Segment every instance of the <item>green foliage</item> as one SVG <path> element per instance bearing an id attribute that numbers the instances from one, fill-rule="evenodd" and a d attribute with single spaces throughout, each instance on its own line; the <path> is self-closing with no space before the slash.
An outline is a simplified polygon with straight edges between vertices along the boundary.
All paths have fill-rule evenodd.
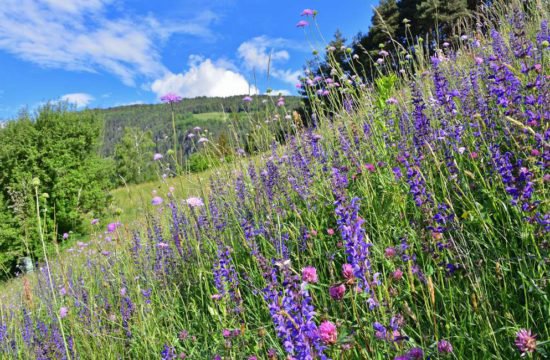
<path id="1" fill-rule="evenodd" d="M 153 163 L 153 159 L 155 144 L 152 139 L 152 133 L 149 131 L 143 131 L 137 128 L 131 127 L 127 127 L 124 131 L 124 135 L 116 145 L 114 155 L 114 159 L 116 167 L 116 176 L 120 177 L 123 183 L 140 183 L 154 179 L 155 173 Z"/>
<path id="2" fill-rule="evenodd" d="M 53 234 L 81 230 L 83 215 L 90 212 L 99 214 L 105 207 L 108 200 L 106 191 L 111 187 L 112 167 L 109 161 L 99 158 L 98 149 L 102 123 L 97 114 L 88 111 L 77 113 L 63 104 L 55 105 L 48 104 L 40 109 L 34 118 L 24 114 L 18 120 L 11 122 L 0 133 L 0 186 L 3 203 L 1 216 L 6 217 L 5 226 L 0 233 L 0 242 L 6 248 L 2 250 L 4 263 L 13 263 L 17 255 L 27 251 L 21 248 L 20 241 L 14 240 L 14 234 L 28 238 L 30 255 L 39 256 L 34 250 L 37 246 L 35 188 L 31 183 L 33 178 L 41 180 L 38 189 L 43 208 L 41 215 L 46 221 L 45 225 L 50 241 L 55 238 Z"/>
<path id="3" fill-rule="evenodd" d="M 394 91 L 396 83 L 398 82 L 398 78 L 395 74 L 391 74 L 386 76 L 380 77 L 375 80 L 375 84 L 377 92 L 377 96 L 376 103 L 380 109 L 385 108 L 386 102 Z"/>

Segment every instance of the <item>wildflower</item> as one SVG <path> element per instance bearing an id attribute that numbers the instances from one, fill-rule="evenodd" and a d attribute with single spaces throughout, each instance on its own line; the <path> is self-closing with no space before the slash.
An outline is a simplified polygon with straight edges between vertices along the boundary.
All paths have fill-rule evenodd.
<path id="1" fill-rule="evenodd" d="M 307 21 L 303 20 L 299 21 L 296 25 L 296 27 L 303 28 L 309 26 L 309 23 Z"/>
<path id="2" fill-rule="evenodd" d="M 520 329 L 516 334 L 515 344 L 519 350 L 522 354 L 522 356 L 526 355 L 527 353 L 531 353 L 535 351 L 537 343 L 536 342 L 536 335 L 532 334 L 531 330 L 527 329 Z"/>
<path id="3" fill-rule="evenodd" d="M 242 101 L 245 102 L 252 102 L 253 100 L 254 99 L 250 96 L 247 96 L 243 97 Z"/>
<path id="4" fill-rule="evenodd" d="M 160 98 L 161 101 L 165 103 L 169 103 L 171 104 L 179 102 L 182 100 L 182 97 L 177 95 L 177 94 L 172 93 L 168 93 L 166 94 Z"/>
<path id="5" fill-rule="evenodd" d="M 307 17 L 311 16 L 315 16 L 316 15 L 316 11 L 312 9 L 311 9 L 307 8 L 309 9 L 304 9 L 301 14 L 301 16 L 307 16 Z"/>
<path id="6" fill-rule="evenodd" d="M 153 157 L 153 160 L 156 161 L 161 160 L 163 157 L 163 155 L 159 153 L 155 153 Z"/>
<path id="7" fill-rule="evenodd" d="M 316 283 L 318 280 L 316 269 L 316 268 L 309 266 L 308 266 L 302 269 L 302 277 L 303 281 L 310 283 Z"/>
<path id="8" fill-rule="evenodd" d="M 199 138 L 198 143 L 201 144 L 199 143 L 204 143 L 210 141 L 206 138 L 204 137 L 200 137 L 202 138 Z"/>
<path id="9" fill-rule="evenodd" d="M 385 255 L 387 258 L 391 258 L 395 256 L 396 254 L 396 249 L 392 247 L 389 247 L 385 249 Z"/>
<path id="10" fill-rule="evenodd" d="M 107 231 L 110 233 L 114 232 L 117 228 L 119 224 L 120 223 L 118 223 L 112 222 L 114 223 L 109 223 L 107 226 Z"/>
<path id="11" fill-rule="evenodd" d="M 403 276 L 403 272 L 402 270 L 398 268 L 392 274 L 392 278 L 395 280 L 401 280 Z"/>
<path id="12" fill-rule="evenodd" d="M 200 132 L 201 130 L 201 128 L 197 126 L 198 127 L 194 127 L 193 130 L 196 132 Z"/>
<path id="13" fill-rule="evenodd" d="M 468 40 L 468 36 L 467 35 L 463 35 L 459 38 L 464 41 Z"/>
<path id="14" fill-rule="evenodd" d="M 408 360 L 420 360 L 424 359 L 424 353 L 422 349 L 417 347 L 410 349 L 408 353 L 406 355 Z"/>
<path id="15" fill-rule="evenodd" d="M 477 65 L 479 65 L 483 64 L 484 60 L 483 58 L 479 57 L 475 57 L 475 61 Z"/>
<path id="16" fill-rule="evenodd" d="M 368 163 L 363 166 L 370 172 L 374 172 L 375 170 L 375 166 L 373 164 L 369 163 Z"/>
<path id="17" fill-rule="evenodd" d="M 185 330 L 184 330 L 180 331 L 180 332 L 178 336 L 179 339 L 183 341 L 187 339 L 189 336 L 189 332 Z"/>
<path id="18" fill-rule="evenodd" d="M 343 265 L 342 268 L 343 275 L 345 279 L 350 280 L 354 278 L 354 274 L 353 267 L 351 264 L 347 264 L 347 263 Z"/>
<path id="19" fill-rule="evenodd" d="M 200 198 L 196 197 L 191 197 L 187 199 L 186 202 L 189 206 L 193 208 L 197 207 L 201 207 L 205 205 L 204 204 L 202 200 Z"/>
<path id="20" fill-rule="evenodd" d="M 334 229 L 330 228 L 328 229 L 327 230 L 327 234 L 331 236 L 335 234 L 335 233 Z"/>
<path id="21" fill-rule="evenodd" d="M 163 199 L 161 197 L 157 196 L 153 197 L 153 198 L 151 202 L 152 205 L 157 206 L 161 205 L 163 203 Z"/>
<path id="22" fill-rule="evenodd" d="M 63 233 L 62 238 L 65 240 L 69 238 L 69 234 L 67 233 Z"/>
<path id="23" fill-rule="evenodd" d="M 99 219 L 92 219 L 91 221 L 91 225 L 95 225 L 99 223 Z"/>
<path id="24" fill-rule="evenodd" d="M 376 63 L 381 65 L 382 64 L 384 63 L 384 59 L 382 58 L 378 58 L 376 61 Z"/>
<path id="25" fill-rule="evenodd" d="M 398 100 L 395 98 L 393 97 L 391 97 L 386 100 L 386 104 L 391 105 L 393 105 L 398 104 Z"/>
<path id="26" fill-rule="evenodd" d="M 326 344 L 335 344 L 337 340 L 337 329 L 335 324 L 329 321 L 325 321 L 319 325 L 319 335 L 322 341 Z"/>
<path id="27" fill-rule="evenodd" d="M 66 307 L 61 307 L 59 313 L 60 318 L 65 318 L 68 314 L 69 309 Z"/>
<path id="28" fill-rule="evenodd" d="M 389 53 L 386 51 L 385 50 L 381 50 L 379 53 L 380 56 L 385 57 L 389 56 Z"/>
<path id="29" fill-rule="evenodd" d="M 450 342 L 446 340 L 442 339 L 437 344 L 437 346 L 439 353 L 445 354 L 449 354 L 453 352 L 453 348 Z"/>
<path id="30" fill-rule="evenodd" d="M 340 284 L 329 288 L 329 293 L 332 299 L 337 300 L 342 300 L 344 296 L 346 289 L 345 285 L 344 284 Z"/>

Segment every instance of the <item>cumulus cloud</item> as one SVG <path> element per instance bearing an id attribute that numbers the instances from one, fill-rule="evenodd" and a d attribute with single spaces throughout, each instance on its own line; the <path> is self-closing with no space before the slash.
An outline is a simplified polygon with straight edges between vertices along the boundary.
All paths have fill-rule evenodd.
<path id="1" fill-rule="evenodd" d="M 0 9 L 0 48 L 22 59 L 45 67 L 66 69 L 75 71 L 106 72 L 116 75 L 125 85 L 134 85 L 138 78 L 150 79 L 157 78 L 168 72 L 162 63 L 158 45 L 176 32 L 204 38 L 213 36 L 208 26 L 216 19 L 216 15 L 207 11 L 200 14 L 195 18 L 173 24 L 168 21 L 160 22 L 151 15 L 143 17 L 132 17 L 128 15 L 116 16 L 116 12 L 110 11 L 113 0 L 3 0 Z"/>
<path id="2" fill-rule="evenodd" d="M 83 93 L 70 93 L 72 94 L 67 94 L 60 97 L 60 101 L 69 102 L 67 103 L 74 104 L 78 108 L 86 107 L 90 102 L 94 100 L 94 97 L 89 94 Z"/>
<path id="3" fill-rule="evenodd" d="M 151 88 L 159 97 L 167 93 L 172 92 L 184 97 L 211 96 L 225 97 L 234 95 L 253 94 L 257 94 L 258 90 L 247 81 L 243 75 L 235 71 L 232 65 L 225 61 L 214 62 L 210 59 L 201 57 L 193 54 L 189 59 L 189 69 L 182 73 L 168 73 L 161 78 L 154 81 Z"/>
<path id="4" fill-rule="evenodd" d="M 266 36 L 258 36 L 242 43 L 239 47 L 237 51 L 239 57 L 242 61 L 245 68 L 249 70 L 255 70 L 264 73 L 268 72 L 273 77 L 293 85 L 297 82 L 300 71 L 295 71 L 288 69 L 283 70 L 279 68 L 279 64 L 287 61 L 291 58 L 289 52 L 282 48 L 295 48 L 295 44 L 285 39 L 279 38 L 270 38 Z"/>

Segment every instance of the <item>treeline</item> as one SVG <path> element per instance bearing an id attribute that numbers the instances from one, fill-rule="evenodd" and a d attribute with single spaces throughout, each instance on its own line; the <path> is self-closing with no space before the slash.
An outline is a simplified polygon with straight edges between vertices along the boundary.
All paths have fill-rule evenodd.
<path id="1" fill-rule="evenodd" d="M 165 104 L 152 104 L 150 105 L 136 105 L 112 108 L 98 111 L 105 118 L 105 129 L 103 140 L 102 153 L 106 156 L 113 155 L 116 145 L 124 134 L 124 128 L 131 127 L 150 132 L 153 140 L 156 145 L 156 151 L 162 153 L 173 147 L 173 141 L 171 123 L 171 107 Z M 213 132 L 215 137 L 221 135 L 220 128 L 224 126 L 220 121 L 221 117 L 215 114 L 210 117 L 197 117 L 192 115 L 210 113 L 218 113 L 233 114 L 248 111 L 257 111 L 265 108 L 266 104 L 275 104 L 278 97 L 265 96 L 255 96 L 252 103 L 243 102 L 243 96 L 235 96 L 223 98 L 219 97 L 199 97 L 191 99 L 186 99 L 174 104 L 174 111 L 177 117 L 179 141 L 184 143 L 186 134 L 196 126 L 203 126 Z M 300 97 L 289 96 L 285 98 L 286 107 L 289 111 L 301 108 Z"/>
<path id="2" fill-rule="evenodd" d="M 324 83 L 312 82 L 315 77 L 336 79 L 335 72 L 347 74 L 363 74 L 363 80 L 372 81 L 381 76 L 411 66 L 415 56 L 422 54 L 431 54 L 439 48 L 452 46 L 462 41 L 471 41 L 462 35 L 465 28 L 471 28 L 473 24 L 478 24 L 477 11 L 482 6 L 490 6 L 491 1 L 475 0 L 381 0 L 374 10 L 369 30 L 365 33 L 360 31 L 350 42 L 337 30 L 323 54 L 316 54 L 315 58 L 309 61 L 306 67 L 311 70 L 310 76 L 303 79 L 303 89 L 313 88 L 322 94 Z M 414 46 L 421 37 L 422 49 Z M 405 58 L 405 53 L 415 55 Z M 301 94 L 307 97 L 305 89 Z"/>
<path id="3" fill-rule="evenodd" d="M 47 245 L 55 241 L 63 241 L 63 233 L 85 231 L 84 219 L 86 215 L 97 216 L 105 209 L 109 200 L 107 191 L 111 188 L 114 168 L 111 160 L 100 157 L 100 142 L 103 125 L 102 119 L 92 111 L 76 112 L 65 104 L 50 104 L 40 108 L 34 116 L 24 113 L 15 121 L 8 122 L 4 128 L 0 130 L 0 278 L 13 273 L 18 257 L 27 256 L 40 259 L 42 254 L 38 222 L 39 217 Z"/>

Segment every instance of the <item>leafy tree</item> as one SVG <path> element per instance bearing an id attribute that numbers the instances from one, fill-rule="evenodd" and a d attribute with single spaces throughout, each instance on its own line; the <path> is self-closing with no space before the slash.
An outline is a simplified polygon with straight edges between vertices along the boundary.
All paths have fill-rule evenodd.
<path id="1" fill-rule="evenodd" d="M 10 122 L 0 133 L 0 223 L 0 248 L 3 254 L 0 258 L 0 265 L 3 270 L 12 268 L 18 256 L 27 255 L 41 256 L 40 252 L 36 251 L 39 247 L 36 225 L 36 189 L 39 196 L 47 238 L 50 243 L 55 239 L 54 235 L 70 231 L 81 231 L 84 214 L 91 212 L 100 213 L 106 207 L 108 200 L 107 190 L 111 188 L 112 168 L 109 162 L 99 156 L 99 141 L 102 128 L 102 121 L 98 115 L 90 111 L 78 112 L 64 104 L 48 104 L 40 109 L 34 117 L 24 113 L 15 121 Z M 39 187 L 32 183 L 35 178 L 40 180 Z"/>
<path id="2" fill-rule="evenodd" d="M 153 179 L 154 174 L 153 161 L 152 163 L 155 145 L 153 141 L 151 132 L 142 130 L 134 127 L 126 127 L 122 138 L 115 148 L 114 158 L 116 166 L 116 174 L 126 182 L 131 183 L 139 183 Z"/>

